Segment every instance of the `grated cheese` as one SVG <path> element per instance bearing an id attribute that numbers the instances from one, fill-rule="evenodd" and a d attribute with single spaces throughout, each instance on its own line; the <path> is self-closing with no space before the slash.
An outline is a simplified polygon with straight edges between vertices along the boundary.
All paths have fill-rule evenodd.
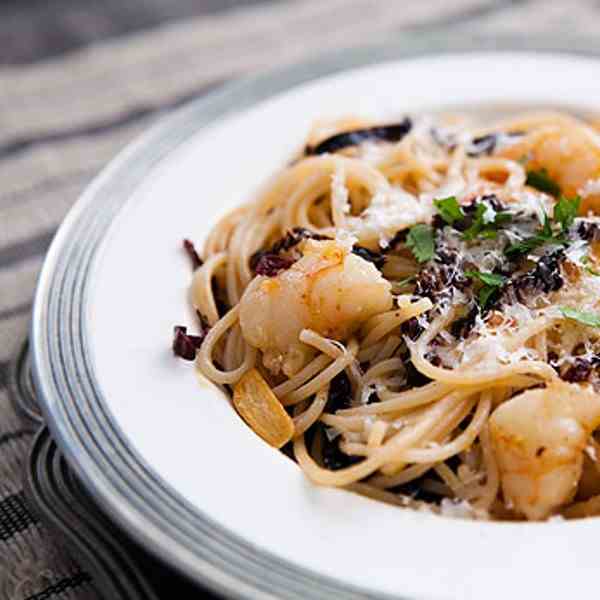
<path id="1" fill-rule="evenodd" d="M 591 179 L 587 181 L 583 187 L 578 190 L 578 195 L 584 198 L 588 197 L 593 195 L 600 194 L 600 178 L 596 179 Z"/>
<path id="2" fill-rule="evenodd" d="M 447 517 L 477 520 L 484 520 L 489 519 L 489 513 L 482 509 L 477 508 L 472 505 L 466 500 L 454 500 L 447 498 L 442 498 L 440 505 L 440 514 Z"/>
<path id="3" fill-rule="evenodd" d="M 335 170 L 331 177 L 331 199 L 333 205 L 341 207 L 343 214 L 349 214 L 351 209 L 349 201 L 349 193 L 346 184 L 346 179 L 344 167 L 341 163 Z"/>
<path id="4" fill-rule="evenodd" d="M 432 218 L 434 206 L 430 203 L 419 202 L 415 197 L 398 186 L 393 186 L 388 190 L 381 190 L 375 194 L 369 206 L 357 217 L 348 217 L 349 230 L 359 238 L 378 239 L 380 247 L 387 247 L 389 241 L 398 231 L 419 223 L 426 222 Z"/>
<path id="5" fill-rule="evenodd" d="M 584 450 L 589 457 L 589 458 L 595 462 L 598 462 L 598 459 L 595 447 L 592 445 L 587 445 Z"/>

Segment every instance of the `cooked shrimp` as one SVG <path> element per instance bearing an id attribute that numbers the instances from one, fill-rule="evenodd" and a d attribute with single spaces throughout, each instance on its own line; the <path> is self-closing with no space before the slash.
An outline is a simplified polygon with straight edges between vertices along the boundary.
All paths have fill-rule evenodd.
<path id="1" fill-rule="evenodd" d="M 372 264 L 352 253 L 338 242 L 308 240 L 304 245 L 302 257 L 290 268 L 273 277 L 257 276 L 245 291 L 240 303 L 240 323 L 243 335 L 247 342 L 263 351 L 264 366 L 276 373 L 282 370 L 288 376 L 297 372 L 311 355 L 311 349 L 299 341 L 300 332 L 304 329 L 311 329 L 324 336 L 338 340 L 344 340 L 368 318 L 392 307 L 391 285 Z"/>
<path id="2" fill-rule="evenodd" d="M 600 396 L 577 385 L 554 381 L 544 389 L 526 391 L 499 406 L 492 415 L 490 421 L 490 432 L 500 472 L 502 488 L 506 504 L 530 520 L 542 520 L 573 499 L 582 472 L 583 452 L 590 434 L 600 423 Z"/>
<path id="3" fill-rule="evenodd" d="M 576 119 L 560 115 L 547 124 L 542 122 L 538 124 L 539 128 L 530 130 L 522 139 L 501 149 L 497 155 L 516 160 L 525 160 L 527 170 L 546 169 L 549 176 L 559 184 L 563 193 L 570 197 L 582 195 L 581 213 L 585 214 L 589 211 L 600 212 L 600 137 L 596 131 Z"/>
<path id="4" fill-rule="evenodd" d="M 578 500 L 586 500 L 594 496 L 600 495 L 600 472 L 596 462 L 588 455 L 589 445 L 584 454 L 582 473 L 578 486 L 576 498 Z"/>

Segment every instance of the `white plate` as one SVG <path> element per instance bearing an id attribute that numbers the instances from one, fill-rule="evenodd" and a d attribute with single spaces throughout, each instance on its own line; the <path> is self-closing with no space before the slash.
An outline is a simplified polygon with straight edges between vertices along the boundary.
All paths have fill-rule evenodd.
<path id="1" fill-rule="evenodd" d="M 538 524 L 483 523 L 447 519 L 384 505 L 343 491 L 313 487 L 292 462 L 263 443 L 238 418 L 223 395 L 211 385 L 199 381 L 191 364 L 174 358 L 170 350 L 172 325 L 195 323 L 186 299 L 191 269 L 179 246 L 184 236 L 200 242 L 221 215 L 246 200 L 300 146 L 312 121 L 322 117 L 356 114 L 391 120 L 404 114 L 460 106 L 557 106 L 588 113 L 600 105 L 599 61 L 590 57 L 553 53 L 473 51 L 473 45 L 445 40 L 436 44 L 453 52 L 433 53 L 431 39 L 401 46 L 353 53 L 249 82 L 186 108 L 127 150 L 97 179 L 71 213 L 50 250 L 36 298 L 33 331 L 36 382 L 52 432 L 88 487 L 108 511 L 153 551 L 198 580 L 240 597 L 378 597 L 390 595 L 406 598 L 565 598 L 597 587 L 596 547 L 600 532 L 599 520 Z"/>

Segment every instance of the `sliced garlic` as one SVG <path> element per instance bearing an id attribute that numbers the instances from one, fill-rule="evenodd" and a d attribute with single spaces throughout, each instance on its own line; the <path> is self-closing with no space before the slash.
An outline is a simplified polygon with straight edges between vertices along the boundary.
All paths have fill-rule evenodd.
<path id="1" fill-rule="evenodd" d="M 253 431 L 274 447 L 280 448 L 291 439 L 294 433 L 294 426 L 293 421 L 287 413 L 264 379 L 256 369 L 252 369 L 246 373 L 242 377 L 234 387 L 233 404 L 240 415 Z"/>

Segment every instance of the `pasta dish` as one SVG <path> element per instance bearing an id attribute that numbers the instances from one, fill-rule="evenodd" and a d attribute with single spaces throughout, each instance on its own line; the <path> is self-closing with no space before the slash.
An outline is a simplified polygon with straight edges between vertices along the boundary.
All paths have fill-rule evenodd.
<path id="1" fill-rule="evenodd" d="M 253 198 L 215 224 L 199 253 L 188 239 L 183 243 L 193 262 L 192 297 L 198 316 L 194 334 L 177 325 L 172 348 L 178 356 L 195 361 L 203 376 L 227 390 L 238 413 L 259 436 L 294 459 L 310 480 L 319 485 L 342 487 L 385 502 L 454 516 L 500 520 L 575 518 L 600 514 L 600 283 L 600 187 L 600 132 L 589 122 L 558 112 L 537 112 L 494 121 L 461 115 L 421 116 L 383 124 L 352 118 L 316 123 L 302 151 Z"/>

